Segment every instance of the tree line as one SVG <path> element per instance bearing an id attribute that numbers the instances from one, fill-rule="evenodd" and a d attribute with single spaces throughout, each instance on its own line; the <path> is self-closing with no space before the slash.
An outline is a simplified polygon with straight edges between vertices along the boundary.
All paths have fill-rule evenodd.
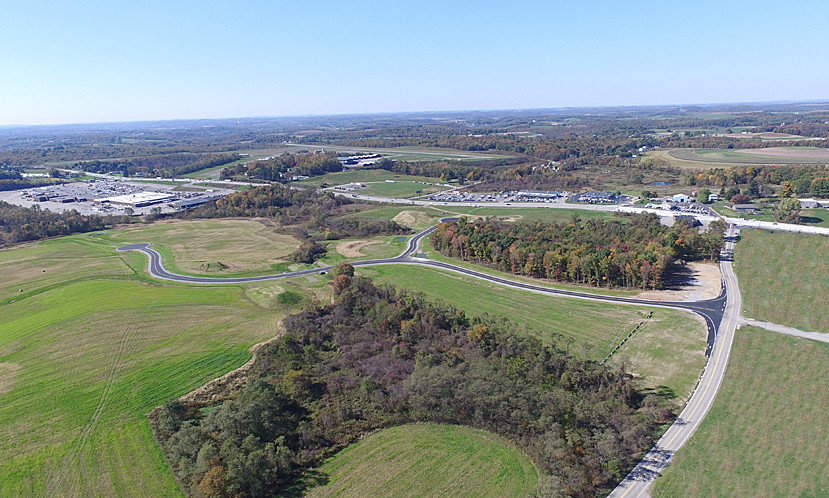
<path id="1" fill-rule="evenodd" d="M 292 176 L 318 176 L 326 173 L 343 171 L 343 167 L 337 158 L 336 154 L 330 153 L 298 154 L 286 154 L 239 164 L 232 167 L 224 168 L 221 173 L 222 178 L 227 179 L 242 176 L 247 178 L 281 182 L 289 181 Z"/>
<path id="2" fill-rule="evenodd" d="M 16 206 L 0 200 L 0 246 L 52 237 L 108 229 L 119 223 L 129 222 L 129 216 L 107 216 L 83 215 L 74 210 L 61 213 L 55 213 L 48 210 L 42 210 L 37 204 L 31 208 Z"/>
<path id="3" fill-rule="evenodd" d="M 613 487 L 655 441 L 658 426 L 673 419 L 667 400 L 640 392 L 628 374 L 573 357 L 554 345 L 546 346 L 513 323 L 489 317 L 470 319 L 460 310 L 427 301 L 422 295 L 380 286 L 346 272 L 335 276 L 336 299 L 333 304 L 287 317 L 285 334 L 278 340 L 262 347 L 249 374 L 247 386 L 236 398 L 211 408 L 171 401 L 150 414 L 152 428 L 182 489 L 190 496 L 272 496 L 303 491 L 299 480 L 332 454 L 374 430 L 412 422 L 461 424 L 495 432 L 513 441 L 531 458 L 542 474 L 538 491 L 545 496 L 594 496 Z"/>
<path id="4" fill-rule="evenodd" d="M 103 173 L 122 172 L 126 177 L 139 173 L 151 176 L 173 177 L 180 176 L 200 170 L 220 166 L 238 160 L 238 154 L 212 154 L 174 153 L 176 154 L 153 155 L 124 160 L 101 160 L 79 161 L 74 164 L 75 168 L 94 173 Z"/>
<path id="5" fill-rule="evenodd" d="M 669 228 L 661 225 L 656 215 L 646 214 L 632 217 L 629 223 L 599 219 L 561 224 L 549 223 L 505 223 L 490 218 L 471 222 L 466 218 L 440 224 L 431 236 L 431 245 L 443 255 L 477 263 L 508 273 L 565 282 L 596 286 L 661 289 L 676 260 L 716 259 L 723 246 L 724 223 L 714 221 L 705 235 L 681 221 Z"/>

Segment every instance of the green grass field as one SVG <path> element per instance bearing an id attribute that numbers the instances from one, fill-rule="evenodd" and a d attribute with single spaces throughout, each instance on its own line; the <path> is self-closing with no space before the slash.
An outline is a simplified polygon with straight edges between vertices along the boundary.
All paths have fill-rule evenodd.
<path id="1" fill-rule="evenodd" d="M 318 187 L 323 184 L 334 186 L 358 182 L 362 183 L 369 182 L 384 182 L 387 180 L 406 182 L 446 183 L 437 178 L 407 175 L 398 174 L 380 169 L 352 169 L 347 171 L 330 173 L 294 183 L 297 185 Z M 366 189 L 359 192 L 368 191 Z M 426 186 L 421 184 L 422 188 Z"/>
<path id="2" fill-rule="evenodd" d="M 809 331 L 829 333 L 829 242 L 829 237 L 758 230 L 742 230 L 742 238 L 735 249 L 735 267 L 743 299 L 743 315 L 751 318 L 768 321 Z"/>
<path id="3" fill-rule="evenodd" d="M 0 496 L 102 496 L 178 496 L 178 488 L 150 431 L 144 414 L 153 408 L 243 364 L 250 358 L 249 347 L 276 335 L 281 317 L 309 301 L 330 299 L 331 292 L 327 282 L 298 279 L 288 282 L 216 287 L 169 285 L 150 280 L 143 272 L 147 258 L 139 254 L 114 252 L 115 243 L 105 235 L 81 234 L 0 251 L 0 271 L 11 278 L 0 280 L 0 427 L 4 427 L 0 443 Z M 154 238 L 151 229 L 144 240 Z"/>
<path id="4" fill-rule="evenodd" d="M 825 372 L 829 371 L 829 345 L 777 334 L 753 327 L 743 327 L 737 331 L 726 377 L 712 408 L 693 437 L 680 449 L 662 477 L 657 480 L 653 489 L 655 497 L 693 496 L 799 496 L 808 497 L 829 496 L 829 430 L 829 394 L 825 382 Z"/>
<path id="5" fill-rule="evenodd" d="M 386 182 L 379 182 L 367 183 L 365 188 L 359 190 L 358 193 L 368 195 L 372 195 L 393 198 L 410 198 L 448 190 L 450 187 L 435 184 L 424 185 L 423 181 L 419 181 L 404 179 L 394 180 L 394 183 Z"/>
<path id="6" fill-rule="evenodd" d="M 762 214 L 758 215 L 741 213 L 736 212 L 729 207 L 722 205 L 717 206 L 713 206 L 716 211 L 723 216 L 762 221 L 775 222 L 774 216 L 775 212 L 774 207 L 768 207 L 761 210 Z M 801 209 L 801 217 L 803 225 L 829 228 L 829 210 L 820 208 L 816 209 Z"/>
<path id="7" fill-rule="evenodd" d="M 539 221 L 551 223 L 570 223 L 575 215 L 583 221 L 595 219 L 617 220 L 625 223 L 628 218 L 616 216 L 613 212 L 603 211 L 592 211 L 566 208 L 524 207 L 479 207 L 457 206 L 449 204 L 445 206 L 386 206 L 369 209 L 353 214 L 352 216 L 392 219 L 401 212 L 416 213 L 421 213 L 416 228 L 425 228 L 438 222 L 440 218 L 466 216 L 473 217 L 497 217 L 507 221 L 525 221 L 532 222 Z"/>
<path id="8" fill-rule="evenodd" d="M 435 269 L 412 266 L 380 266 L 369 268 L 359 268 L 359 273 L 383 283 L 422 292 L 429 297 L 464 310 L 470 317 L 488 313 L 494 316 L 507 318 L 548 343 L 556 342 L 559 347 L 589 359 L 600 361 L 642 320 L 645 324 L 612 359 L 614 365 L 623 365 L 640 378 L 646 388 L 656 389 L 664 386 L 676 395 L 679 401 L 686 399 L 695 385 L 705 363 L 706 329 L 702 322 L 686 312 L 610 304 L 578 299 L 552 297 L 503 287 Z M 645 318 L 649 311 L 653 311 L 653 318 Z"/>
<path id="9" fill-rule="evenodd" d="M 281 233 L 271 220 L 231 220 L 215 219 L 211 220 L 192 220 L 157 223 L 147 227 L 141 226 L 112 231 L 105 237 L 120 245 L 153 241 L 153 247 L 163 254 L 166 268 L 177 273 L 217 276 L 245 276 L 288 271 L 292 264 L 287 257 L 299 246 L 299 241 L 291 235 Z"/>
<path id="10" fill-rule="evenodd" d="M 511 443 L 491 433 L 459 426 L 415 424 L 382 430 L 343 450 L 319 467 L 316 479 L 327 483 L 310 489 L 306 496 L 315 497 L 429 497 L 436 496 L 519 497 L 533 495 L 537 482 L 537 472 L 528 458 Z"/>

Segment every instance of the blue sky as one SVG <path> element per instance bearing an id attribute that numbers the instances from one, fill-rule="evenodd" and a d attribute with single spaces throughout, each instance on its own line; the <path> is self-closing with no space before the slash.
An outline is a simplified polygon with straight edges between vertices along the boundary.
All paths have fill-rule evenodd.
<path id="1" fill-rule="evenodd" d="M 621 105 L 643 105 L 829 99 L 828 28 L 829 2 L 703 1 L 688 2 L 558 1 L 317 1 L 313 2 L 177 0 L 129 2 L 30 0 L 4 6 L 0 20 L 0 125 L 341 113 Z"/>

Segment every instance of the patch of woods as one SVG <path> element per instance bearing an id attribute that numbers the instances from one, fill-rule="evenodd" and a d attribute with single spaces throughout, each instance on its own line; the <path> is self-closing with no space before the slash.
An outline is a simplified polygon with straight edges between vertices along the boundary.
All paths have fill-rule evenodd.
<path id="1" fill-rule="evenodd" d="M 0 246 L 58 236 L 101 230 L 113 227 L 117 224 L 129 221 L 129 216 L 105 216 L 83 215 L 74 210 L 61 213 L 55 213 L 48 210 L 43 210 L 37 205 L 31 208 L 19 207 L 0 200 Z"/>
<path id="2" fill-rule="evenodd" d="M 770 165 L 762 166 L 753 165 L 745 167 L 721 168 L 714 168 L 707 171 L 688 175 L 686 181 L 689 185 L 708 186 L 722 186 L 720 193 L 724 198 L 731 199 L 738 194 L 744 196 L 737 201 L 746 202 L 750 198 L 768 197 L 774 194 L 769 185 L 789 185 L 794 194 L 821 197 L 829 197 L 829 165 L 813 165 L 791 166 Z M 742 189 L 737 187 L 744 185 Z"/>
<path id="3" fill-rule="evenodd" d="M 291 189 L 278 184 L 273 184 L 230 195 L 188 211 L 179 213 L 178 217 L 189 218 L 264 217 L 271 218 L 291 231 L 302 241 L 300 247 L 291 256 L 292 260 L 303 263 L 312 263 L 326 253 L 325 241 L 351 237 L 367 237 L 381 235 L 400 235 L 412 233 L 409 229 L 400 225 L 393 220 L 347 216 L 363 207 L 350 199 L 328 193 L 320 193 L 312 189 Z"/>
<path id="4" fill-rule="evenodd" d="M 242 176 L 252 179 L 258 179 L 272 181 L 289 181 L 291 177 L 300 176 L 318 176 L 326 173 L 343 171 L 343 167 L 334 153 L 314 153 L 312 154 L 283 154 L 279 156 L 265 159 L 256 160 L 226 168 L 221 171 L 221 178 L 227 179 Z"/>
<path id="5" fill-rule="evenodd" d="M 74 167 L 88 172 L 103 173 L 122 172 L 125 177 L 139 173 L 149 176 L 176 177 L 204 169 L 220 166 L 238 160 L 238 154 L 199 154 L 184 153 L 153 155 L 122 160 L 100 160 L 80 161 L 75 163 Z"/>
<path id="6" fill-rule="evenodd" d="M 481 219 L 471 222 L 466 218 L 440 224 L 431 236 L 431 245 L 445 256 L 473 262 L 512 274 L 594 286 L 660 289 L 677 261 L 716 260 L 723 246 L 724 222 L 712 222 L 707 232 L 702 234 L 681 220 L 669 228 L 661 225 L 658 216 L 647 214 L 630 218 L 629 224 L 614 220 L 593 219 L 581 224 L 575 220 L 570 223 L 507 223 L 492 219 Z"/>
<path id="7" fill-rule="evenodd" d="M 658 427 L 674 418 L 666 399 L 639 392 L 628 374 L 573 357 L 555 345 L 544 345 L 513 323 L 491 317 L 469 318 L 461 310 L 426 301 L 423 295 L 376 285 L 345 270 L 335 276 L 335 303 L 286 317 L 286 334 L 259 349 L 245 389 L 233 399 L 216 406 L 201 406 L 172 400 L 149 414 L 152 428 L 183 490 L 190 496 L 272 496 L 302 491 L 302 479 L 325 480 L 312 470 L 325 459 L 371 431 L 409 422 L 457 423 L 494 432 L 516 443 L 534 462 L 541 474 L 539 489 L 541 495 L 593 496 L 614 486 L 654 442 Z"/>

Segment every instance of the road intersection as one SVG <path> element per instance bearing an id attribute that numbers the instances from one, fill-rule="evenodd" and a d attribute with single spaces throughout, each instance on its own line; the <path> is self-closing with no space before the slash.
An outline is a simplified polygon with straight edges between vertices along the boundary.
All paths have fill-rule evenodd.
<path id="1" fill-rule="evenodd" d="M 681 414 L 654 446 L 609 496 L 615 498 L 649 497 L 651 484 L 665 469 L 675 453 L 694 433 L 711 407 L 724 377 L 736 328 L 747 321 L 740 316 L 742 303 L 737 280 L 730 261 L 738 231 L 734 225 L 729 225 L 725 235 L 726 242 L 720 262 L 723 278 L 721 294 L 717 298 L 697 301 L 659 301 L 595 294 L 571 290 L 552 288 L 506 278 L 440 261 L 430 260 L 418 255 L 421 241 L 435 230 L 433 226 L 419 233 L 410 239 L 404 252 L 393 258 L 365 260 L 352 263 L 355 267 L 378 265 L 401 264 L 426 266 L 453 272 L 500 285 L 548 295 L 641 306 L 680 309 L 700 315 L 705 319 L 708 329 L 708 340 L 706 350 L 707 364 L 696 388 Z M 180 275 L 170 272 L 164 267 L 161 254 L 145 243 L 120 246 L 117 251 L 137 250 L 149 256 L 148 271 L 155 278 L 179 282 L 202 284 L 225 284 L 263 281 L 296 277 L 327 272 L 333 267 L 327 266 L 274 275 L 223 278 Z M 455 219 L 446 217 L 441 222 Z"/>

